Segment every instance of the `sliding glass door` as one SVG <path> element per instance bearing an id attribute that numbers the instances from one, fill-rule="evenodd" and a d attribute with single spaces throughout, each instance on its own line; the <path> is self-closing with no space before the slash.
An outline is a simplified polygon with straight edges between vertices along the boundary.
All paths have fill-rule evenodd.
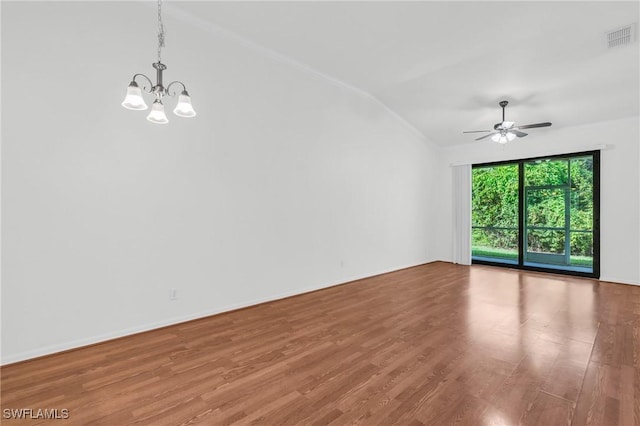
<path id="1" fill-rule="evenodd" d="M 472 206 L 472 258 L 475 263 L 499 264 L 526 269 L 553 271 L 593 277 L 599 276 L 599 234 L 598 230 L 599 198 L 599 151 L 572 155 L 530 159 L 504 163 L 478 165 L 473 167 Z"/>
<path id="2" fill-rule="evenodd" d="M 518 164 L 505 164 L 473 169 L 472 194 L 472 259 L 517 265 L 519 260 L 518 244 L 519 238 L 518 215 Z"/>

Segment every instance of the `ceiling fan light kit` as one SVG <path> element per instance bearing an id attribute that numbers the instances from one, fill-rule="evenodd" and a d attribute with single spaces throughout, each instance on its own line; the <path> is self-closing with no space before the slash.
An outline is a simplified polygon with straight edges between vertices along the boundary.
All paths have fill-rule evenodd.
<path id="1" fill-rule="evenodd" d="M 526 129 L 544 127 L 548 127 L 552 125 L 552 122 L 547 122 L 516 126 L 514 122 L 505 120 L 505 109 L 508 104 L 508 101 L 504 100 L 499 102 L 499 104 L 502 109 L 502 122 L 494 124 L 494 131 L 488 130 L 484 130 L 466 131 L 462 133 L 490 133 L 475 139 L 476 141 L 491 137 L 492 141 L 502 144 L 505 144 L 514 140 L 518 137 L 524 137 L 529 134 L 519 130 Z"/>
<path id="2" fill-rule="evenodd" d="M 501 144 L 505 144 L 512 141 L 516 138 L 516 134 L 509 132 L 507 132 L 503 135 L 498 133 L 494 134 L 491 138 L 493 141 Z"/>
<path id="3" fill-rule="evenodd" d="M 175 115 L 186 118 L 190 117 L 194 117 L 196 113 L 192 106 L 190 97 L 184 84 L 179 81 L 174 81 L 170 83 L 165 87 L 163 84 L 163 72 L 167 69 L 166 65 L 161 62 L 161 49 L 164 45 L 164 28 L 161 15 L 161 0 L 158 0 L 158 61 L 152 64 L 153 68 L 156 69 L 156 84 L 154 85 L 151 79 L 143 74 L 135 74 L 127 89 L 127 93 L 121 106 L 131 110 L 146 110 L 148 107 L 142 95 L 142 90 L 136 81 L 136 78 L 140 77 L 144 78 L 149 85 L 149 88 L 144 87 L 145 91 L 150 94 L 154 94 L 155 99 L 152 105 L 151 111 L 147 117 L 148 121 L 159 124 L 165 124 L 169 122 L 164 110 L 164 105 L 162 101 L 164 96 L 172 96 L 179 94 L 177 105 L 173 111 Z M 180 92 L 175 91 L 172 93 L 170 89 L 176 85 L 182 86 Z"/>

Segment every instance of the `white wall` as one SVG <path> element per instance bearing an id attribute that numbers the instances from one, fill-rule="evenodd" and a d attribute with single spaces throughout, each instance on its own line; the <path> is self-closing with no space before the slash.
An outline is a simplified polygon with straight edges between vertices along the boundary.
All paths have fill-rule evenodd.
<path id="1" fill-rule="evenodd" d="M 453 149 L 443 150 L 440 172 L 442 176 L 440 199 L 451 200 L 451 171 L 449 165 L 453 163 L 479 163 L 533 157 L 542 155 L 580 152 L 601 145 L 608 145 L 601 153 L 601 280 L 640 285 L 640 180 L 639 121 L 637 116 L 625 119 L 575 127 L 532 130 L 527 138 L 519 139 L 505 146 L 490 142 L 478 142 Z M 437 213 L 438 229 L 435 240 L 442 242 L 435 249 L 435 257 L 449 262 L 452 258 L 452 241 L 451 204 L 447 203 Z"/>
<path id="2" fill-rule="evenodd" d="M 163 126 L 147 123 L 144 112 L 127 111 L 119 105 L 133 72 L 152 74 L 155 51 L 155 27 L 152 10 L 147 4 L 118 2 L 2 3 L 2 363 L 12 362 L 139 331 L 433 260 L 432 217 L 437 158 L 431 146 L 374 100 L 244 46 L 165 16 L 168 43 L 162 59 L 169 67 L 164 78 L 186 82 L 199 116 L 189 121 L 169 114 L 170 124 Z M 177 288 L 178 300 L 169 301 L 169 288 Z"/>

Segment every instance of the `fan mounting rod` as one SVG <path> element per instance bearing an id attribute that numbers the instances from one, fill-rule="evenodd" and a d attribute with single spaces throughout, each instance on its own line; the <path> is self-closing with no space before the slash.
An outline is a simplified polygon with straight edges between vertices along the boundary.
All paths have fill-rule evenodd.
<path id="1" fill-rule="evenodd" d="M 504 100 L 502 101 L 500 101 L 499 104 L 502 108 L 502 122 L 506 121 L 505 120 L 505 108 L 508 104 L 508 101 Z"/>

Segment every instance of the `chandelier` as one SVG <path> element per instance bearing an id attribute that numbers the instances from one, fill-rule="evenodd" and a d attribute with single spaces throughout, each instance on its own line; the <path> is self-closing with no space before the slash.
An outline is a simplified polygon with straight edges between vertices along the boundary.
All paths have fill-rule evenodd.
<path id="1" fill-rule="evenodd" d="M 163 97 L 168 96 L 174 96 L 178 94 L 178 103 L 173 111 L 176 116 L 183 117 L 194 117 L 196 113 L 192 106 L 190 97 L 184 84 L 179 81 L 174 81 L 170 83 L 165 87 L 163 84 L 163 72 L 167 69 L 166 65 L 161 62 L 161 50 L 164 45 L 164 28 L 161 13 L 161 0 L 158 0 L 158 51 L 157 49 L 158 62 L 151 64 L 156 71 L 156 84 L 154 85 L 151 79 L 145 75 L 139 73 L 134 75 L 127 89 L 126 96 L 121 106 L 131 110 L 146 110 L 148 107 L 142 95 L 142 90 L 136 81 L 136 78 L 140 77 L 144 78 L 149 85 L 149 87 L 142 86 L 146 93 L 156 96 L 147 119 L 151 122 L 161 124 L 165 124 L 169 121 L 164 111 Z M 176 86 L 180 86 L 182 90 L 179 92 L 175 90 Z M 173 86 L 175 92 L 170 92 Z"/>

